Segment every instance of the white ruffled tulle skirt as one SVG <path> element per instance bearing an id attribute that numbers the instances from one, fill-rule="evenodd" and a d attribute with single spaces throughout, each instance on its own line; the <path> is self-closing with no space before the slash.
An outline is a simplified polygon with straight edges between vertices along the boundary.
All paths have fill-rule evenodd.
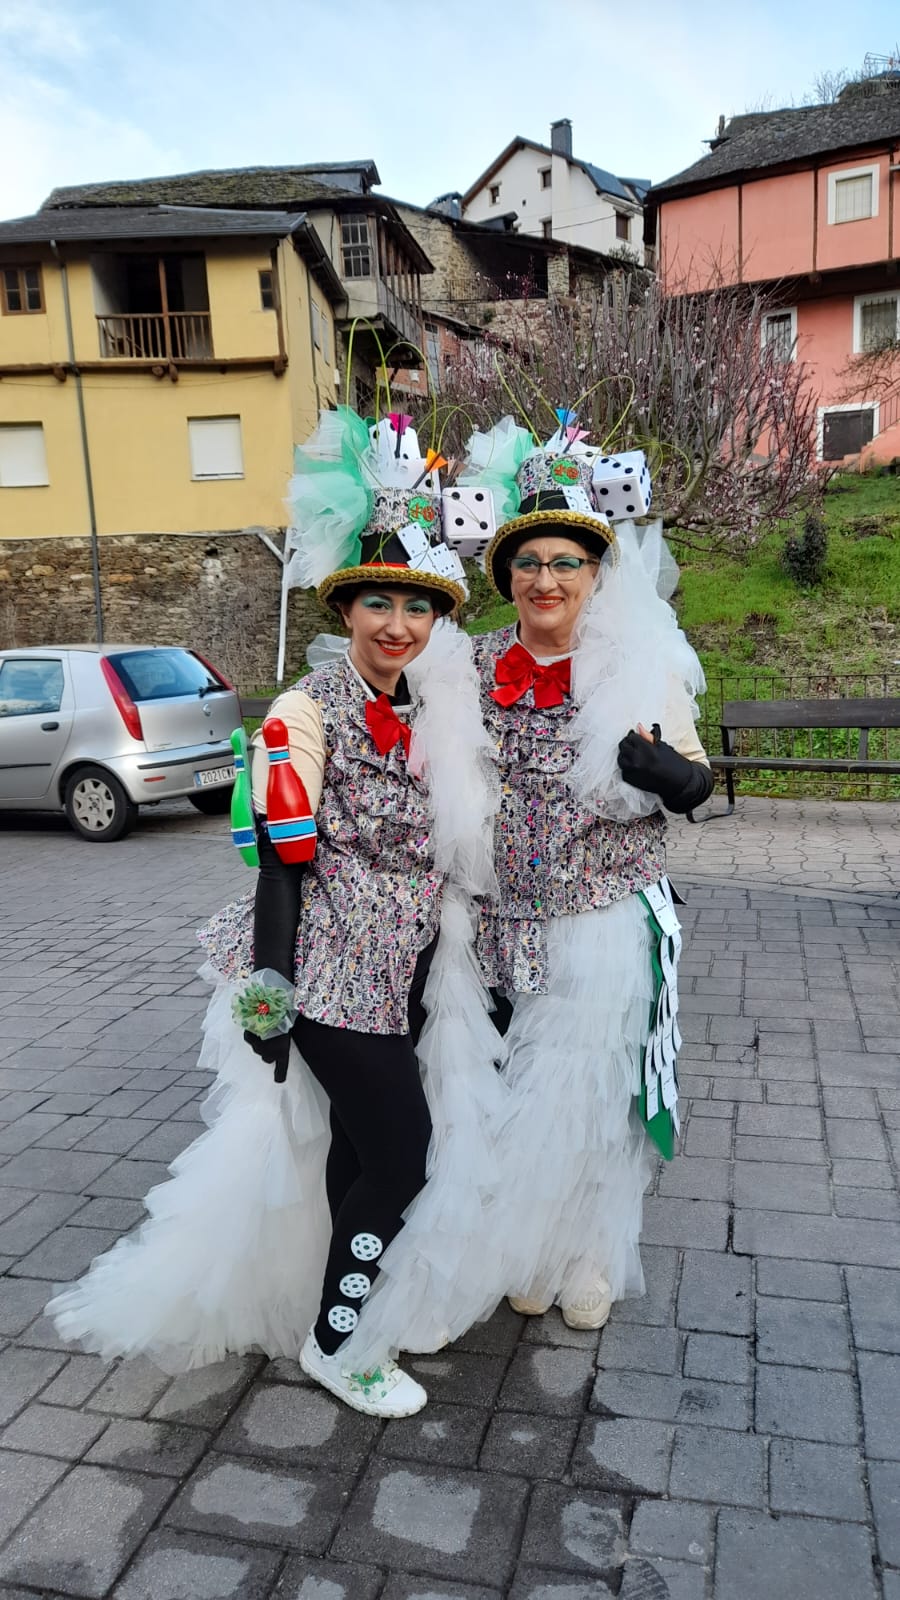
<path id="1" fill-rule="evenodd" d="M 608 1280 L 614 1300 L 644 1292 L 639 1249 L 643 1194 L 652 1166 L 652 1151 L 634 1107 L 654 988 L 649 922 L 641 900 L 634 895 L 605 909 L 550 920 L 547 931 L 549 973 L 547 994 L 517 994 L 508 1034 L 505 1079 L 511 1093 L 496 1129 L 496 1158 L 501 1169 L 498 1220 L 505 1240 L 499 1287 L 508 1294 L 568 1304 L 590 1292 L 600 1274 Z"/>
<path id="2" fill-rule="evenodd" d="M 84 1278 L 57 1294 L 47 1308 L 61 1335 L 106 1358 L 144 1354 L 165 1371 L 177 1373 L 250 1350 L 296 1359 L 318 1311 L 331 1228 L 323 1175 L 330 1140 L 327 1099 L 295 1048 L 283 1086 L 246 1045 L 230 1014 L 237 985 L 222 981 L 208 964 L 203 972 L 218 983 L 205 1019 L 200 1064 L 217 1075 L 203 1112 L 208 1128 L 170 1167 L 171 1178 L 147 1195 L 148 1220 L 93 1263 Z M 434 1127 L 426 1185 L 407 1212 L 405 1227 L 384 1254 L 381 1274 L 346 1350 L 355 1367 L 371 1367 L 399 1348 L 432 1350 L 492 1310 L 499 1297 L 498 1266 L 488 1250 L 489 1217 L 498 1175 L 488 1130 L 499 1122 L 507 1092 L 493 1062 L 502 1053 L 471 952 L 472 921 L 465 903 L 445 893 L 440 938 L 424 999 L 430 1012 L 418 1047 Z"/>

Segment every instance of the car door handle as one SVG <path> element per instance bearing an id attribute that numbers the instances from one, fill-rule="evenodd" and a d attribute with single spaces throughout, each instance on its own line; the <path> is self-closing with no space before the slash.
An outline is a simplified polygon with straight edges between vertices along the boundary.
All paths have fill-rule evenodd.
<path id="1" fill-rule="evenodd" d="M 60 724 L 56 721 L 49 721 L 41 724 L 41 731 L 58 731 Z"/>

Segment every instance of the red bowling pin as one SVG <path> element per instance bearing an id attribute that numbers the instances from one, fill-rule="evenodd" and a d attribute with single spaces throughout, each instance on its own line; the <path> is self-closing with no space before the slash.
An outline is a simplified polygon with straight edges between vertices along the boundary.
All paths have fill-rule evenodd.
<path id="1" fill-rule="evenodd" d="M 267 823 L 269 836 L 281 860 L 288 865 L 310 861 L 315 854 L 317 830 L 306 789 L 290 761 L 287 728 L 279 717 L 267 717 L 262 726 L 262 735 L 267 748 L 269 767 L 267 786 Z"/>

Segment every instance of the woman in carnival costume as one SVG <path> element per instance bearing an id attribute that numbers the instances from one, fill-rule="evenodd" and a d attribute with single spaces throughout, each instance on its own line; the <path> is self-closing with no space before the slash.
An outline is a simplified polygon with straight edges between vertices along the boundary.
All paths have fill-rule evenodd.
<path id="1" fill-rule="evenodd" d="M 498 1118 L 504 1088 L 493 1066 L 498 1044 L 474 958 L 475 896 L 492 893 L 491 826 L 495 792 L 469 641 L 449 618 L 465 597 L 460 559 L 442 540 L 435 452 L 422 459 L 409 419 L 394 414 L 372 428 L 346 407 L 326 414 L 295 462 L 292 576 L 341 614 L 350 643 L 277 699 L 269 712 L 285 724 L 290 764 L 304 785 L 317 830 L 316 854 L 305 865 L 285 864 L 267 827 L 266 751 L 255 747 L 251 768 L 260 870 L 256 893 L 224 909 L 201 934 L 217 989 L 208 1009 L 201 1063 L 217 1074 L 204 1114 L 210 1129 L 172 1164 L 172 1178 L 148 1196 L 149 1220 L 50 1304 L 59 1332 L 108 1357 L 143 1352 L 165 1369 L 178 1372 L 248 1348 L 299 1359 L 307 1374 L 353 1407 L 381 1417 L 412 1415 L 426 1402 L 425 1391 L 392 1360 L 397 1349 L 433 1350 L 489 1310 L 499 1292 L 475 1240 L 494 1175 L 483 1129 Z M 291 1030 L 266 1039 L 243 1029 L 265 968 L 294 986 Z"/>
<path id="2" fill-rule="evenodd" d="M 518 623 L 474 640 L 485 722 L 499 765 L 501 796 L 494 836 L 500 901 L 484 904 L 478 939 L 482 975 L 494 994 L 508 1052 L 504 1078 L 512 1091 L 496 1125 L 505 1252 L 500 1283 L 518 1312 L 539 1315 L 556 1302 L 571 1328 L 600 1328 L 617 1299 L 643 1291 L 638 1242 L 651 1139 L 670 1157 L 677 1128 L 675 1059 L 678 1043 L 675 964 L 681 939 L 664 861 L 665 810 L 685 813 L 710 795 L 713 777 L 694 728 L 695 697 L 704 687 L 700 664 L 659 592 L 675 568 L 657 529 L 633 522 L 648 509 L 651 489 L 642 452 L 612 458 L 589 445 L 572 412 L 560 411 L 557 433 L 543 446 L 510 419 L 470 440 L 462 486 L 491 487 L 501 523 L 483 555 L 493 589 L 517 607 Z M 597 507 L 609 507 L 616 526 Z"/>

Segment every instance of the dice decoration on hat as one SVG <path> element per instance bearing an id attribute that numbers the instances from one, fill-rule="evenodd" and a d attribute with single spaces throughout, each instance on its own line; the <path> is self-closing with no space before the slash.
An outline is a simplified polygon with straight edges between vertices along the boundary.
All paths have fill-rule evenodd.
<path id="1" fill-rule="evenodd" d="M 442 509 L 445 541 L 460 557 L 480 559 L 497 530 L 493 497 L 489 488 L 455 486 L 442 492 Z"/>
<path id="2" fill-rule="evenodd" d="M 593 487 L 597 505 L 611 521 L 646 515 L 652 503 L 652 485 L 644 451 L 632 451 L 616 455 L 600 455 L 593 461 Z"/>

